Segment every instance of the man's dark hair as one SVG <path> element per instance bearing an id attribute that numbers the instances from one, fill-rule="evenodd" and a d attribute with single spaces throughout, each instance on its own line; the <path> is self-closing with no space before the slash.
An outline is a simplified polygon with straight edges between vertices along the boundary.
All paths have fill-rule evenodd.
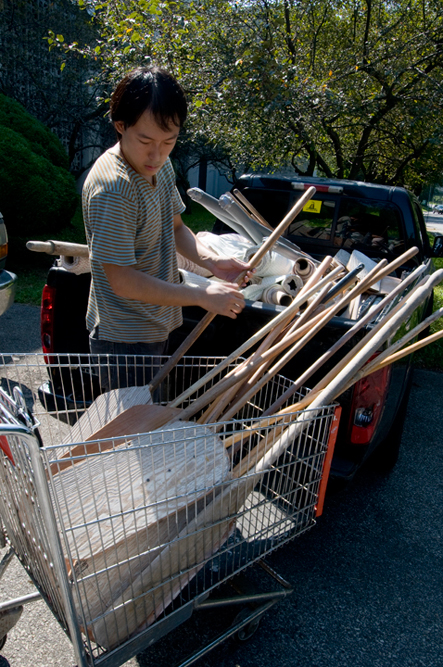
<path id="1" fill-rule="evenodd" d="M 167 131 L 173 123 L 181 128 L 186 120 L 187 112 L 187 104 L 184 91 L 174 77 L 166 71 L 157 67 L 138 67 L 127 74 L 118 84 L 111 97 L 110 110 L 110 115 L 112 122 L 123 121 L 125 128 L 135 125 L 142 114 L 146 111 L 151 112 L 159 126 Z"/>

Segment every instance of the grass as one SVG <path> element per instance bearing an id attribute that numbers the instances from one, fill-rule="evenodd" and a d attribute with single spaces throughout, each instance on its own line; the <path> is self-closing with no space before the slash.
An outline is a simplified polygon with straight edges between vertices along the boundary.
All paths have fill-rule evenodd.
<path id="1" fill-rule="evenodd" d="M 443 371 L 443 338 L 418 351 L 414 356 L 414 366 L 430 370 Z M 434 311 L 443 307 L 443 285 L 441 284 L 434 289 L 434 302 L 433 307 Z M 443 317 L 430 326 L 430 333 L 434 333 L 443 329 Z M 434 264 L 437 269 L 443 268 L 443 258 L 434 259 Z"/>
<path id="2" fill-rule="evenodd" d="M 23 304 L 40 305 L 42 291 L 49 267 L 53 264 L 54 258 L 44 254 L 25 251 L 25 253 L 18 253 L 18 258 L 23 257 L 23 259 L 8 263 L 8 268 L 18 274 L 18 284 L 15 302 Z M 438 371 L 443 371 L 443 339 L 421 350 L 414 355 L 414 365 L 419 368 Z M 216 218 L 208 213 L 206 209 L 193 201 L 191 212 L 183 214 L 183 221 L 195 232 L 207 230 L 211 230 Z M 80 207 L 70 225 L 57 234 L 57 240 L 79 243 L 85 243 L 84 229 Z M 434 310 L 443 307 L 443 286 L 439 285 L 434 291 Z M 432 325 L 430 334 L 443 329 L 443 318 Z M 434 259 L 435 268 L 443 268 L 443 259 Z M 20 244 L 25 248 L 27 240 L 21 239 Z M 36 236 L 32 240 L 48 240 L 45 238 Z M 32 263 L 29 259 L 32 254 Z"/>

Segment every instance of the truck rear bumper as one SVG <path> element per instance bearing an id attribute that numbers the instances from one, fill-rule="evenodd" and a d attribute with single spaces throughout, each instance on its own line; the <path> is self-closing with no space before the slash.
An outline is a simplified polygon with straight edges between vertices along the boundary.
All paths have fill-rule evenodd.
<path id="1" fill-rule="evenodd" d="M 16 292 L 17 276 L 13 273 L 5 270 L 0 270 L 0 316 L 7 311 L 14 301 L 15 293 Z"/>

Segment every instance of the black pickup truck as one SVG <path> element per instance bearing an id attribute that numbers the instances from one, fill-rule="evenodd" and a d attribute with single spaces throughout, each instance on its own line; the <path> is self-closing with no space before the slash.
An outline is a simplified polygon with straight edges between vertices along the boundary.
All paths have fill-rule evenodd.
<path id="1" fill-rule="evenodd" d="M 235 186 L 271 226 L 275 227 L 309 186 L 314 185 L 317 191 L 314 197 L 289 227 L 286 238 L 318 261 L 327 255 L 334 255 L 341 249 L 351 252 L 356 249 L 375 261 L 385 258 L 391 261 L 412 246 L 417 246 L 420 252 L 396 273 L 398 278 L 422 263 L 429 274 L 434 270 L 432 258 L 443 255 L 443 237 L 437 237 L 431 250 L 421 208 L 417 199 L 404 189 L 351 181 L 245 174 L 238 181 Z M 389 470 L 397 459 L 411 383 L 411 357 L 369 376 L 338 398 L 343 409 L 331 472 L 332 477 L 349 480 L 369 456 L 381 471 Z M 42 298 L 42 347 L 44 353 L 75 354 L 88 352 L 88 333 L 85 327 L 85 314 L 90 282 L 90 273 L 77 274 L 59 266 L 50 269 Z M 284 307 L 260 302 L 247 302 L 246 308 L 236 320 L 217 316 L 187 354 L 198 356 L 227 356 Z M 334 318 L 281 372 L 288 378 L 296 378 L 333 344 L 356 321 L 341 315 Z M 205 313 L 200 308 L 183 308 L 184 324 L 172 335 L 172 349 L 178 346 Z M 414 316 L 414 325 L 433 311 L 431 299 Z M 233 232 L 217 219 L 213 229 L 215 233 Z M 337 355 L 327 365 L 327 371 L 338 361 Z M 320 378 L 313 376 L 311 386 Z M 362 303 L 362 313 L 369 304 Z M 349 347 L 341 351 L 342 356 Z"/>

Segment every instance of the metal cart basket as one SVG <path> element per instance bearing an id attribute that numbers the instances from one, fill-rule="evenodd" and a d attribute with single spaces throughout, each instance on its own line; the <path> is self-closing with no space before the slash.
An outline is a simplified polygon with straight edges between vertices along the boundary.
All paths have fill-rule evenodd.
<path id="1" fill-rule="evenodd" d="M 175 421 L 153 430 L 136 428 L 143 422 L 131 421 L 125 430 L 111 432 L 123 419 L 143 417 L 145 404 L 152 402 L 146 383 L 167 358 L 66 356 L 22 355 L 0 355 L 0 516 L 4 535 L 40 593 L 71 640 L 78 665 L 119 665 L 187 620 L 195 610 L 238 601 L 217 597 L 218 587 L 278 547 L 312 527 L 324 489 L 337 422 L 334 405 L 287 415 L 279 421 L 259 417 L 264 409 L 291 384 L 285 377 L 276 376 L 230 421 L 211 424 Z M 162 383 L 156 396 L 165 410 L 169 402 L 219 362 L 218 358 L 185 357 Z M 249 616 L 244 614 L 234 630 L 254 621 L 287 591 L 273 593 L 257 592 Z M 115 390 L 102 392 L 102 379 L 115 373 L 125 380 Z"/>

